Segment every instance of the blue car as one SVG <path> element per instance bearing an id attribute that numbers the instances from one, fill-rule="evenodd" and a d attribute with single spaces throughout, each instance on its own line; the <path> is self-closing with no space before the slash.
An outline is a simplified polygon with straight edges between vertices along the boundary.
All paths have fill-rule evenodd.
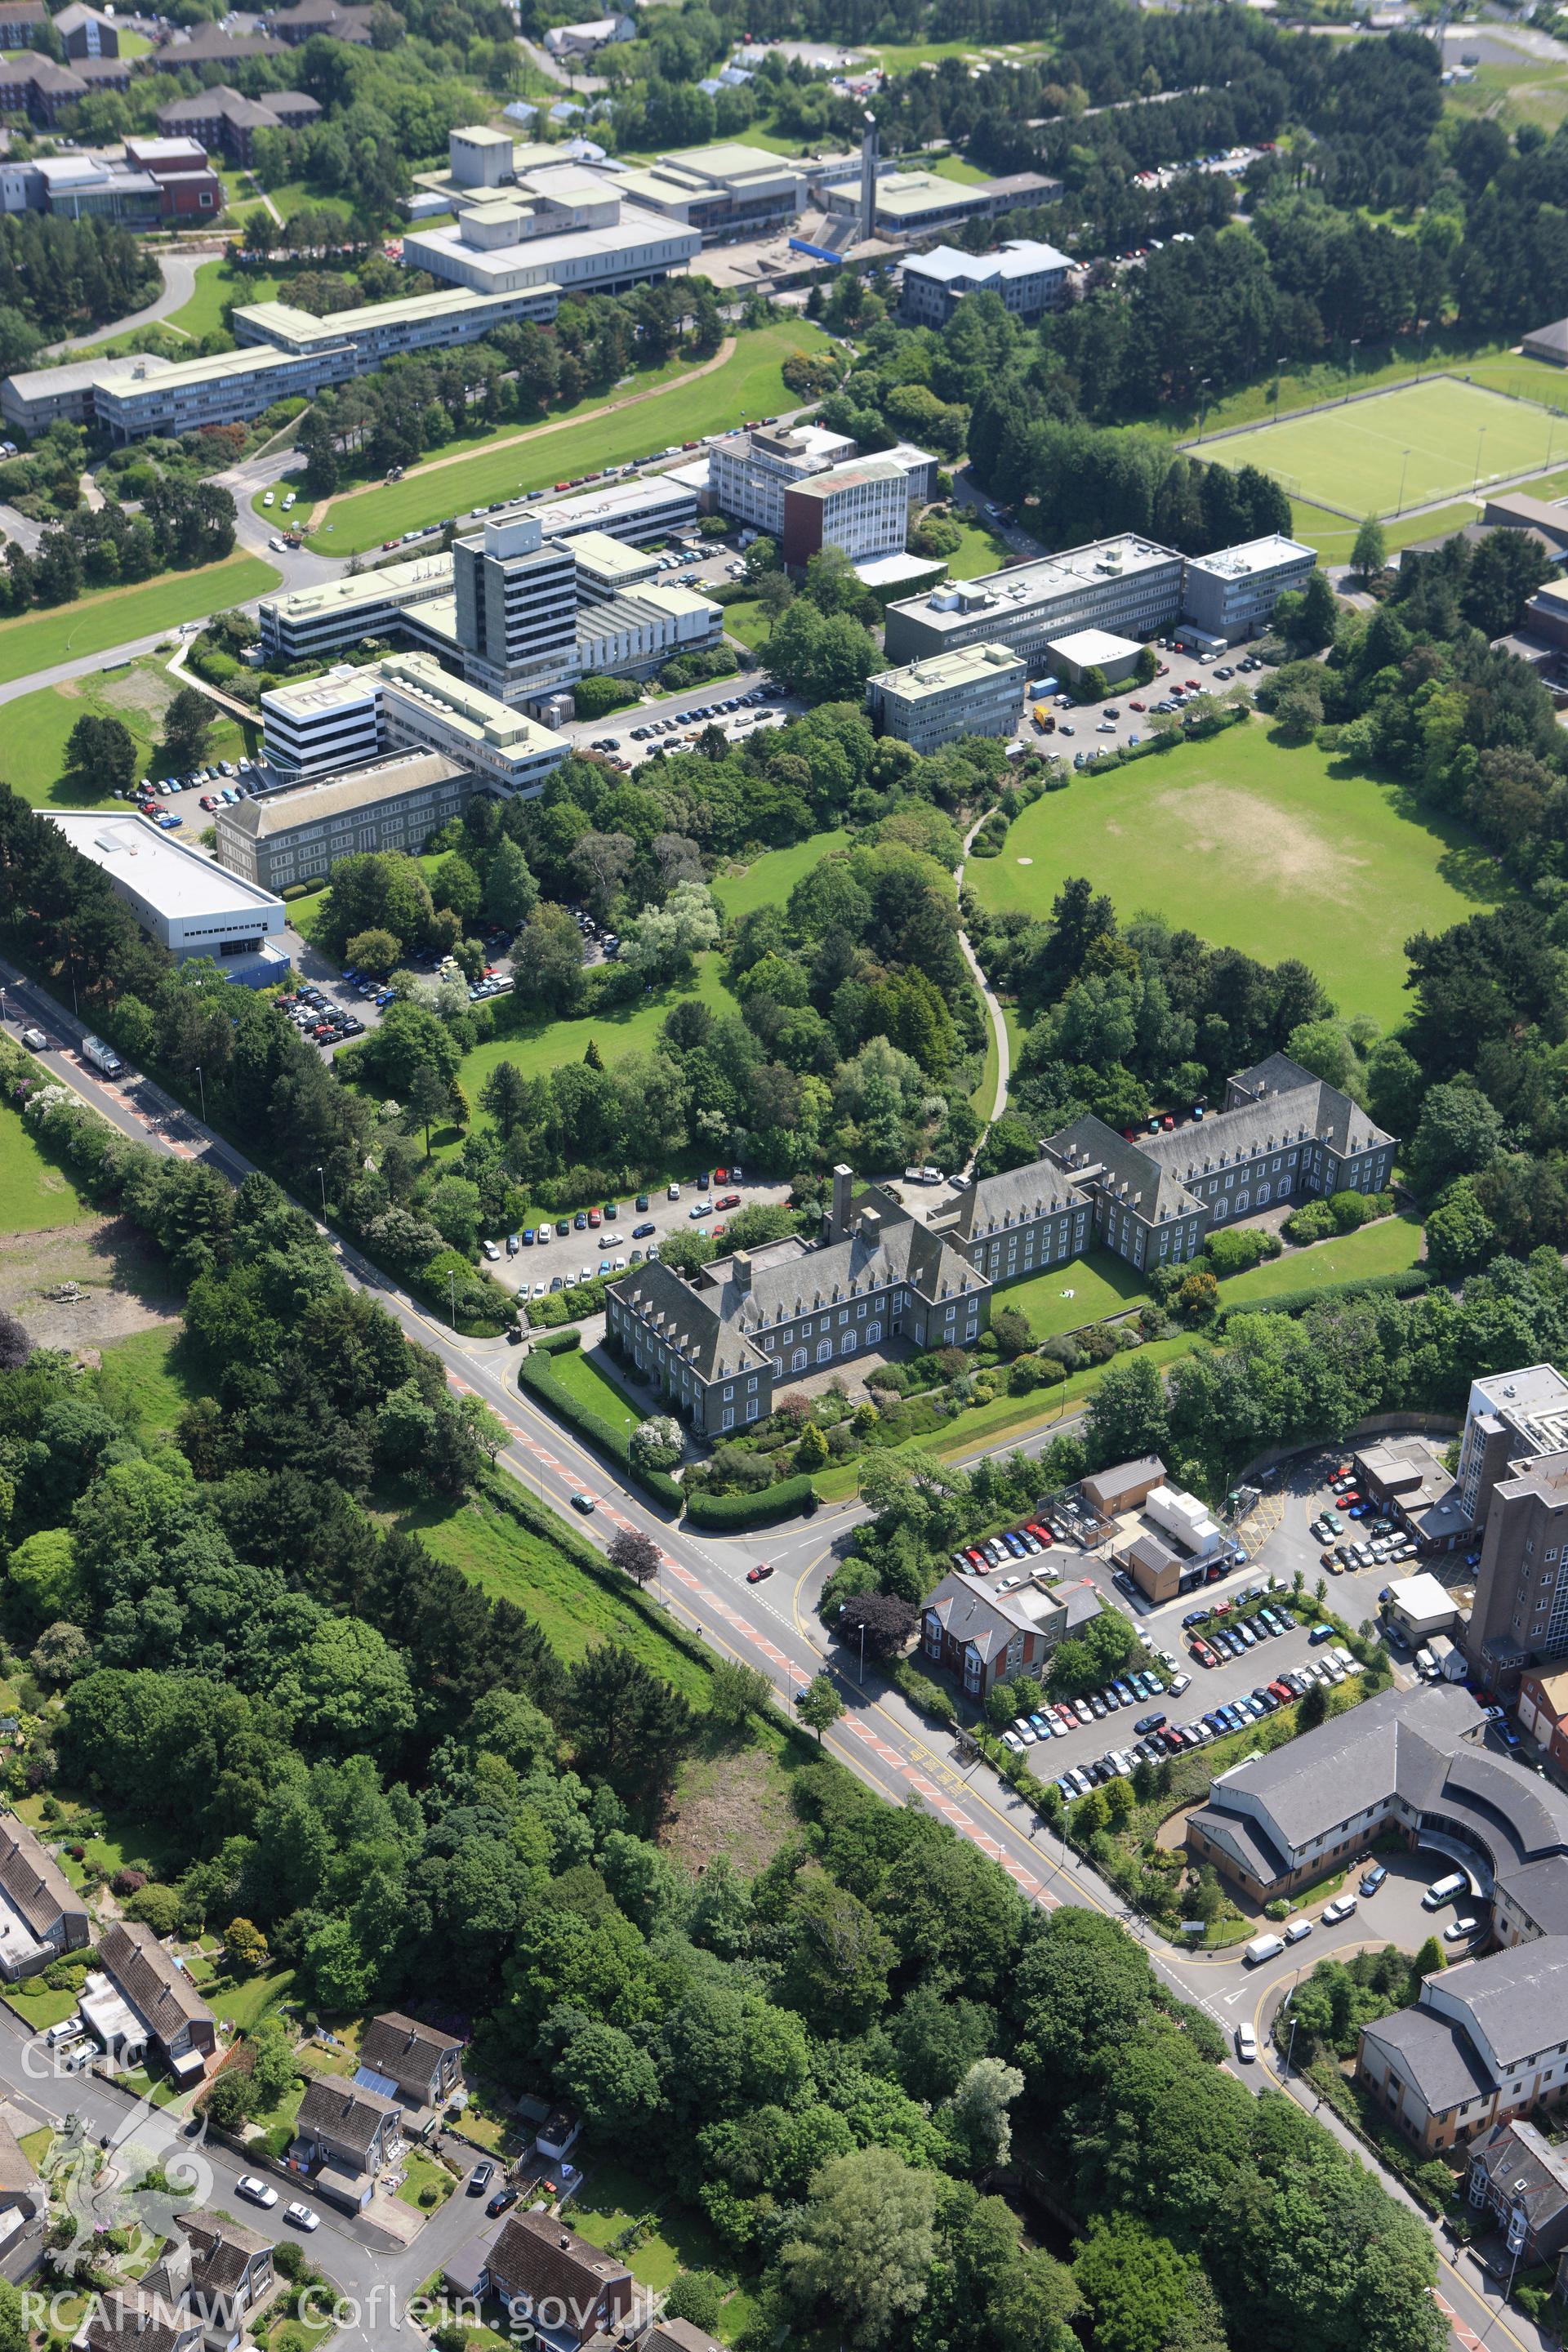
<path id="1" fill-rule="evenodd" d="M 1110 1685 L 1123 1704 L 1129 1703 L 1137 1695 L 1126 1681 L 1118 1679 Z"/>
<path id="2" fill-rule="evenodd" d="M 525 1227 L 521 1233 L 521 1239 L 523 1246 L 531 1247 L 535 1245 L 536 1238 L 536 1229 L 531 1227 Z"/>
<path id="3" fill-rule="evenodd" d="M 1022 1559 L 1027 1556 L 1026 1548 L 1019 1538 L 1011 1532 L 1006 1532 L 1002 1536 L 1002 1540 L 1012 1556 L 1017 1559 Z"/>

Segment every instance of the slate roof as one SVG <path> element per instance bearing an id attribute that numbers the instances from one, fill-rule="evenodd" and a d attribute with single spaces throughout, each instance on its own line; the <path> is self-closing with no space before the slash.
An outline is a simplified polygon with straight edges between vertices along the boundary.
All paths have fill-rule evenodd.
<path id="1" fill-rule="evenodd" d="M 395 2011 L 375 2017 L 361 2035 L 360 2063 L 392 2080 L 432 2084 L 444 2053 L 462 2051 L 461 2042 Z"/>
<path id="2" fill-rule="evenodd" d="M 89 2352 L 175 2352 L 176 2347 L 199 2341 L 202 2323 L 149 2286 L 117 2290 L 94 2300 L 98 2306 L 86 2330 L 85 2341 Z"/>
<path id="3" fill-rule="evenodd" d="M 1560 352 L 1568 359 L 1568 319 L 1562 319 L 1531 331 L 1522 340 L 1526 349 L 1542 349 L 1554 352 Z"/>
<path id="4" fill-rule="evenodd" d="M 1034 1219 L 1046 1217 L 1084 1206 L 1084 1194 L 1054 1162 L 1040 1158 L 1026 1166 L 978 1181 L 961 1197 L 951 1230 L 967 1240 Z"/>
<path id="5" fill-rule="evenodd" d="M 1363 2028 L 1363 2044 L 1378 2045 L 1399 2057 L 1430 2113 L 1440 2114 L 1477 2097 L 1488 2096 L 1494 2086 L 1490 2073 L 1461 2026 L 1425 2007 L 1406 2009 Z"/>
<path id="6" fill-rule="evenodd" d="M 1537 1938 L 1454 1966 L 1423 1985 L 1422 2002 L 1460 2006 L 1469 2021 L 1479 2052 L 1489 2055 L 1502 2073 L 1534 2055 L 1555 2040 L 1568 2038 L 1568 1937 L 1552 1936 Z"/>
<path id="7" fill-rule="evenodd" d="M 347 2147 L 363 2157 L 368 2155 L 387 2116 L 402 2118 L 397 2101 L 365 2086 L 331 2077 L 317 2077 L 308 2085 L 295 2120 L 298 2137 L 314 2137 Z"/>
<path id="8" fill-rule="evenodd" d="M 321 113 L 320 102 L 305 93 L 291 91 L 268 92 L 260 100 L 248 99 L 232 86 L 219 84 L 186 98 L 178 99 L 156 110 L 160 128 L 221 118 L 238 127 L 267 129 L 277 127 L 287 119 L 292 122 Z"/>
<path id="9" fill-rule="evenodd" d="M 687 2319 L 664 2317 L 658 2321 L 644 2342 L 643 2352 L 722 2352 L 717 2341 Z"/>
<path id="10" fill-rule="evenodd" d="M 0 1815 L 0 1888 L 36 1937 L 47 1936 L 67 1915 L 76 1914 L 85 1922 L 88 1916 L 83 1901 L 32 1831 L 14 1814 Z"/>
<path id="11" fill-rule="evenodd" d="M 237 2289 L 255 2256 L 269 2251 L 269 2240 L 211 2210 L 192 2208 L 175 2216 L 176 2224 L 189 2241 L 192 2256 L 192 2287 L 204 2295 L 231 2294 Z"/>
<path id="12" fill-rule="evenodd" d="M 213 2027 L 212 2011 L 149 1927 L 139 1923 L 116 1922 L 106 1931 L 99 1946 L 98 1959 L 117 1988 L 162 2042 L 172 2044 L 185 2023 Z"/>
<path id="13" fill-rule="evenodd" d="M 1200 1209 L 1202 1204 L 1175 1174 L 1139 1144 L 1133 1144 L 1092 1114 L 1086 1114 L 1047 1139 L 1046 1147 L 1073 1182 L 1082 1182 L 1089 1169 L 1100 1169 L 1104 1188 L 1151 1222 Z"/>
<path id="14" fill-rule="evenodd" d="M 0 2194 L 16 2196 L 35 2190 L 42 2191 L 39 2177 L 10 2126 L 0 2116 Z"/>
<path id="15" fill-rule="evenodd" d="M 153 52 L 152 62 L 156 70 L 172 71 L 204 63 L 226 64 L 259 57 L 282 57 L 288 55 L 287 45 L 265 34 L 228 35 L 215 24 L 209 23 L 195 26 L 187 37 L 174 38 Z"/>
<path id="16" fill-rule="evenodd" d="M 728 1328 L 713 1302 L 714 1294 L 699 1294 L 668 1267 L 658 1261 L 635 1269 L 609 1286 L 609 1293 L 648 1325 L 655 1334 L 674 1348 L 702 1381 L 764 1367 L 768 1360 L 752 1342 Z"/>
<path id="17" fill-rule="evenodd" d="M 1532 2234 L 1555 2221 L 1568 2205 L 1568 2151 L 1552 2147 L 1533 2124 L 1517 2119 L 1498 2125 L 1485 2142 L 1470 2149 L 1471 2167 L 1479 2167 L 1492 2187 L 1510 2204 L 1523 2203 Z"/>
<path id="18" fill-rule="evenodd" d="M 527 2294 L 536 2308 L 544 2298 L 556 2298 L 569 2308 L 592 2309 L 601 2294 L 619 2285 L 631 2289 L 631 2273 L 626 2266 L 572 2231 L 559 2219 L 536 2210 L 510 2216 L 491 2250 L 488 2265 L 490 2277 L 510 2299 Z"/>
<path id="19" fill-rule="evenodd" d="M 1201 1832 L 1215 1844 L 1226 1853 L 1260 1885 L 1271 1885 L 1289 1874 L 1290 1863 L 1255 1817 L 1210 1806 L 1197 1808 L 1189 1817 L 1189 1826 Z"/>
<path id="20" fill-rule="evenodd" d="M 1052 1613 L 1048 1608 L 1041 1617 L 1027 1612 L 1017 1596 L 986 1589 L 978 1580 L 952 1573 L 943 1579 L 924 1604 L 925 1614 L 935 1616 L 945 1630 L 960 1645 L 972 1646 L 984 1662 L 1004 1653 L 1016 1633 L 1038 1632 Z"/>

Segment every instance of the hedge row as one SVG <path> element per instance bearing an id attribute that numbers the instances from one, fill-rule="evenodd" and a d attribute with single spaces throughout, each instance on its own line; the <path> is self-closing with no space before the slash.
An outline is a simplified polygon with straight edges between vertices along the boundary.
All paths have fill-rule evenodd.
<path id="1" fill-rule="evenodd" d="M 1220 1328 L 1235 1315 L 1259 1313 L 1299 1315 L 1319 1301 L 1363 1295 L 1384 1295 L 1403 1297 L 1416 1296 L 1430 1286 L 1431 1277 L 1425 1266 L 1297 1289 L 1251 1302 L 1238 1302 L 1223 1307 L 1215 1322 Z"/>
<path id="2" fill-rule="evenodd" d="M 694 1524 L 717 1529 L 734 1531 L 775 1521 L 801 1512 L 809 1515 L 816 1509 L 816 1495 L 810 1475 L 798 1475 L 750 1494 L 710 1496 L 697 1489 L 686 1497 L 688 1519 Z"/>
<path id="3" fill-rule="evenodd" d="M 549 1358 L 578 1343 L 577 1332 L 555 1334 L 556 1345 L 538 1344 L 519 1368 L 520 1384 L 540 1399 L 556 1417 L 567 1423 L 625 1475 L 665 1508 L 679 1513 L 685 1496 L 679 1484 L 665 1472 L 641 1469 L 632 1461 L 626 1433 L 588 1408 L 554 1381 Z"/>
<path id="4" fill-rule="evenodd" d="M 573 1327 L 542 1334 L 532 1344 L 532 1353 L 552 1355 L 568 1352 L 579 1349 L 581 1344 L 581 1333 L 579 1328 Z"/>

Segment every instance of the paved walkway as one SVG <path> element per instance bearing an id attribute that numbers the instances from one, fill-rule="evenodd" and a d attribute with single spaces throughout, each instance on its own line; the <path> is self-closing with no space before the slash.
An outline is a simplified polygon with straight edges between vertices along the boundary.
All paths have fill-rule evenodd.
<path id="1" fill-rule="evenodd" d="M 46 346 L 44 355 L 53 356 L 94 346 L 120 335 L 159 321 L 181 308 L 192 299 L 196 269 L 205 261 L 214 257 L 218 248 L 212 253 L 192 252 L 157 252 L 154 257 L 163 278 L 163 291 L 153 302 L 119 320 L 94 331 Z"/>
<path id="2" fill-rule="evenodd" d="M 1001 1117 L 1005 1109 L 1010 1080 L 1010 1043 L 1002 1007 L 973 951 L 967 932 L 961 929 L 958 936 L 962 950 L 981 993 L 995 1041 L 998 1060 L 995 1090 L 993 1104 L 984 1116 L 988 1124 Z M 986 819 L 984 814 L 971 828 L 963 842 L 965 858 L 977 831 Z M 962 896 L 965 867 L 961 861 L 955 877 L 957 890 Z"/>

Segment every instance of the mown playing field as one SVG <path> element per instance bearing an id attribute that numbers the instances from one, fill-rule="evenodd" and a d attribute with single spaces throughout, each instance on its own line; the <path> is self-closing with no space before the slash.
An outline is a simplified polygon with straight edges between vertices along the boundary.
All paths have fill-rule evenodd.
<path id="1" fill-rule="evenodd" d="M 1320 976 L 1342 1014 L 1370 1013 L 1386 1027 L 1397 1026 L 1406 1012 L 1405 941 L 1416 931 L 1444 929 L 1510 895 L 1494 862 L 1466 828 L 1435 821 L 1394 784 L 1378 782 L 1315 747 L 1283 748 L 1256 721 L 1118 770 L 1102 780 L 1085 775 L 1036 803 L 1013 824 L 1000 858 L 970 860 L 965 881 L 988 908 L 1024 908 L 1045 918 L 1064 877 L 1081 875 L 1110 895 L 1123 919 L 1145 910 L 1268 962 L 1300 957 Z"/>
<path id="2" fill-rule="evenodd" d="M 1249 463 L 1273 475 L 1292 495 L 1357 516 L 1391 514 L 1550 467 L 1554 457 L 1568 454 L 1568 424 L 1555 412 L 1448 374 L 1436 376 L 1202 445 L 1204 456 L 1234 469 Z"/>

